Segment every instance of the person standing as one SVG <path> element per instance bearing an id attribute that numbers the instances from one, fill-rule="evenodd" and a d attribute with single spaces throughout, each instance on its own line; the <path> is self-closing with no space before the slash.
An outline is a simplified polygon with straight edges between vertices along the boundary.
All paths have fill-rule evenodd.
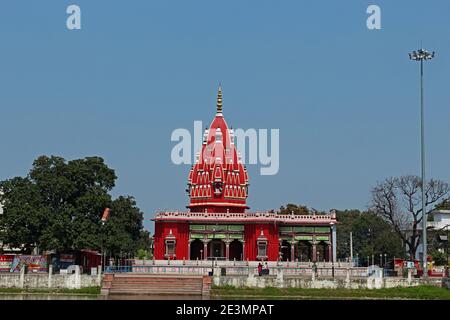
<path id="1" fill-rule="evenodd" d="M 260 262 L 258 265 L 258 272 L 259 276 L 262 276 L 262 268 L 263 270 L 262 265 Z"/>

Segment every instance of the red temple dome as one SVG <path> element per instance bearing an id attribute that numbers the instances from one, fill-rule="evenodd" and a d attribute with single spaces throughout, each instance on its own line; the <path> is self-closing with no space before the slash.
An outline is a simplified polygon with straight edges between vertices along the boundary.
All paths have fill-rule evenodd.
<path id="1" fill-rule="evenodd" d="M 209 128 L 205 129 L 201 151 L 196 154 L 196 160 L 189 173 L 188 190 L 190 201 L 189 208 L 191 212 L 205 212 L 209 213 L 224 212 L 232 212 L 240 213 L 248 209 L 246 202 L 248 190 L 248 174 L 246 169 L 241 160 L 234 143 L 234 134 L 233 129 L 229 129 L 222 113 L 222 90 L 219 86 L 217 101 L 217 113 Z"/>

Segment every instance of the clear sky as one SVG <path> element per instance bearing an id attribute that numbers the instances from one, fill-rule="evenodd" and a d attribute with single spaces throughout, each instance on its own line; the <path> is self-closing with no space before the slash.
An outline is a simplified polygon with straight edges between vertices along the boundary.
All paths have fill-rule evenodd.
<path id="1" fill-rule="evenodd" d="M 253 210 L 271 209 L 290 202 L 303 204 L 322 210 L 352 208 L 366 209 L 370 199 L 370 189 L 379 179 L 406 174 L 420 174 L 419 87 L 419 65 L 408 60 L 408 52 L 418 48 L 422 39 L 424 47 L 437 52 L 437 57 L 426 65 L 426 131 L 428 176 L 450 181 L 450 37 L 450 4 L 449 0 L 419 1 L 299 1 L 185 0 L 181 1 L 151 0 L 116 1 L 60 0 L 32 1 L 15 0 L 0 2 L 0 180 L 26 174 L 38 155 L 58 155 L 70 159 L 96 155 L 103 157 L 119 176 L 113 195 L 133 195 L 146 217 L 145 227 L 154 230 L 149 220 L 157 209 L 183 209 L 188 201 L 185 191 L 189 166 L 171 164 L 170 153 L 174 143 L 170 141 L 171 132 L 177 128 L 193 129 L 193 120 L 201 120 L 208 126 L 214 115 L 217 84 L 222 82 L 224 98 L 224 114 L 229 124 L 237 128 L 280 128 L 280 172 L 274 176 L 260 176 L 258 165 L 248 165 L 250 177 L 249 204 Z M 71 4 L 79 4 L 82 14 L 82 29 L 70 31 L 66 28 L 66 7 Z M 382 30 L 367 30 L 367 8 L 371 3 L 381 7 Z"/>

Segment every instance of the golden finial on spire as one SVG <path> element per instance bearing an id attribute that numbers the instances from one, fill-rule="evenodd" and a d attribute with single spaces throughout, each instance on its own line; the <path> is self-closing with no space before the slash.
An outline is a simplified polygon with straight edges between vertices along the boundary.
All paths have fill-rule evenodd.
<path id="1" fill-rule="evenodd" d="M 222 113 L 222 105 L 223 107 L 222 100 L 222 91 L 221 84 L 219 84 L 217 99 L 217 113 Z"/>

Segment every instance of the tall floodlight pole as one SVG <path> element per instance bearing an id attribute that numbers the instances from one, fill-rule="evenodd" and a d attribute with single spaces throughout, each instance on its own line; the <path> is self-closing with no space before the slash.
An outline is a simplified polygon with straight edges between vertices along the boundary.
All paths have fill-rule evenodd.
<path id="1" fill-rule="evenodd" d="M 422 260 L 423 266 L 423 271 L 424 277 L 428 277 L 427 258 L 427 226 L 426 207 L 425 184 L 425 152 L 424 129 L 424 88 L 423 83 L 424 73 L 423 62 L 434 58 L 435 52 L 431 53 L 424 49 L 420 49 L 409 54 L 409 58 L 414 61 L 420 61 L 420 75 L 421 97 L 421 163 L 422 205 L 422 228 L 423 256 Z"/>

